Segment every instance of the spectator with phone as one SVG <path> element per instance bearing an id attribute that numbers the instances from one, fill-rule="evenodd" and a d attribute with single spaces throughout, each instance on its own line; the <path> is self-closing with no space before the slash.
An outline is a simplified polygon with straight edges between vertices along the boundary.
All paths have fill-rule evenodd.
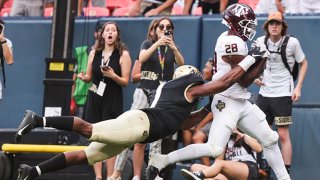
<path id="1" fill-rule="evenodd" d="M 4 64 L 12 65 L 14 63 L 13 54 L 12 43 L 9 39 L 5 38 L 4 32 L 5 30 L 4 21 L 0 19 L 0 42 L 1 46 L 0 51 L 0 59 L 1 63 L 0 64 L 0 68 L 2 72 L 2 82 L 0 80 L 0 100 L 2 100 L 2 83 L 3 81 L 3 87 L 5 87 L 6 76 L 5 75 L 5 68 Z"/>
<path id="2" fill-rule="evenodd" d="M 131 60 L 129 53 L 125 45 L 121 41 L 121 39 L 119 27 L 116 22 L 111 22 L 104 23 L 99 37 L 97 46 L 89 53 L 88 63 L 86 73 L 82 72 L 77 75 L 77 77 L 87 83 L 91 82 L 91 86 L 89 88 L 86 105 L 84 119 L 92 123 L 96 123 L 101 121 L 104 119 L 114 119 L 120 115 L 123 111 L 123 95 L 122 88 L 128 85 L 130 76 Z M 107 176 L 110 177 L 113 172 L 115 161 L 115 157 L 106 160 L 107 172 Z M 98 162 L 94 164 L 96 180 L 102 180 L 102 162 Z"/>
<path id="3" fill-rule="evenodd" d="M 140 82 L 137 88 L 141 89 L 143 93 L 147 96 L 148 106 L 150 106 L 154 97 L 157 88 L 161 83 L 172 80 L 173 75 L 174 71 L 174 64 L 180 66 L 184 64 L 184 59 L 174 42 L 174 27 L 173 23 L 171 19 L 167 17 L 160 17 L 155 23 L 151 37 L 144 41 L 141 46 L 139 56 L 139 63 L 141 63 L 141 75 Z M 141 179 L 141 171 L 143 164 L 144 156 L 144 152 L 146 144 L 137 143 L 134 147 L 133 159 L 134 173 L 134 179 Z M 160 152 L 161 141 L 156 141 L 150 145 L 150 150 L 153 152 Z"/>

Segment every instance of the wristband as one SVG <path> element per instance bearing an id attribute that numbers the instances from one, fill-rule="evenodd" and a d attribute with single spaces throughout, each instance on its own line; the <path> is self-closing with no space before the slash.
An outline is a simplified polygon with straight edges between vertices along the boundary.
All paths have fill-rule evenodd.
<path id="1" fill-rule="evenodd" d="M 251 65 L 255 63 L 256 59 L 255 61 L 255 58 L 249 55 L 248 55 L 238 64 L 241 68 L 242 67 L 243 70 L 246 71 L 249 69 Z"/>
<path id="2" fill-rule="evenodd" d="M 7 40 L 3 40 L 5 41 L 1 41 L 1 45 L 7 43 Z"/>

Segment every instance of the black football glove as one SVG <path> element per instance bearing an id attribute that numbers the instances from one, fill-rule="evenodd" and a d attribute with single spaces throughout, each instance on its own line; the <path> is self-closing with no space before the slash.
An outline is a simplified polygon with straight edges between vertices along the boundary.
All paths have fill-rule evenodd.
<path id="1" fill-rule="evenodd" d="M 265 44 L 257 42 L 256 40 L 253 44 L 253 48 L 248 52 L 248 56 L 249 55 L 255 58 L 256 62 L 257 61 L 261 60 L 265 58 L 269 58 L 270 57 L 270 53 L 267 49 L 265 45 Z"/>

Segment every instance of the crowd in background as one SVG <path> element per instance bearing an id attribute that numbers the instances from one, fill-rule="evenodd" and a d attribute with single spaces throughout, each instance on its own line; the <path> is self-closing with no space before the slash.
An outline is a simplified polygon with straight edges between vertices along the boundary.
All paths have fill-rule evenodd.
<path id="1" fill-rule="evenodd" d="M 236 3 L 243 3 L 248 5 L 258 14 L 266 14 L 270 12 L 278 11 L 282 13 L 300 13 L 305 14 L 320 13 L 320 1 L 314 0 L 234 0 L 120 0 L 122 1 L 114 0 L 78 0 L 77 11 L 77 16 L 137 16 L 178 15 L 191 15 L 214 14 L 222 13 L 228 5 Z M 0 0 L 0 16 L 52 16 L 53 14 L 54 0 Z"/>

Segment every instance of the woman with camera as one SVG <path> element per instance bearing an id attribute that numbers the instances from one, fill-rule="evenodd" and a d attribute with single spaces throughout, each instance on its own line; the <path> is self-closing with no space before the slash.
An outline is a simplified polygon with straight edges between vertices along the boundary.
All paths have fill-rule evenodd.
<path id="1" fill-rule="evenodd" d="M 218 180 L 233 179 L 256 180 L 259 178 L 259 172 L 257 162 L 256 152 L 262 152 L 262 145 L 255 139 L 246 134 L 243 133 L 238 130 L 234 130 L 234 132 L 231 136 L 224 153 L 216 158 L 214 164 L 209 167 L 204 165 L 199 164 L 195 164 L 191 166 L 191 172 L 185 169 L 181 169 L 181 174 L 187 179 L 194 179 L 198 180 L 203 179 L 220 179 Z"/>
<path id="2" fill-rule="evenodd" d="M 146 95 L 148 100 L 148 104 L 151 105 L 153 99 L 157 88 L 161 83 L 171 80 L 173 76 L 174 70 L 174 64 L 180 66 L 184 64 L 184 59 L 180 52 L 176 46 L 174 40 L 174 27 L 173 23 L 171 19 L 167 17 L 163 17 L 159 19 L 158 18 L 154 26 L 151 38 L 146 39 L 141 45 L 139 56 L 139 62 L 142 64 L 141 69 L 141 77 L 140 82 L 137 88 L 141 88 Z M 136 179 L 141 179 L 141 171 L 143 164 L 144 156 L 145 144 L 137 144 L 134 146 L 133 161 L 134 171 L 134 175 Z M 158 152 L 160 151 L 159 145 L 162 142 L 156 142 L 151 145 L 151 147 L 154 147 L 153 151 Z"/>

